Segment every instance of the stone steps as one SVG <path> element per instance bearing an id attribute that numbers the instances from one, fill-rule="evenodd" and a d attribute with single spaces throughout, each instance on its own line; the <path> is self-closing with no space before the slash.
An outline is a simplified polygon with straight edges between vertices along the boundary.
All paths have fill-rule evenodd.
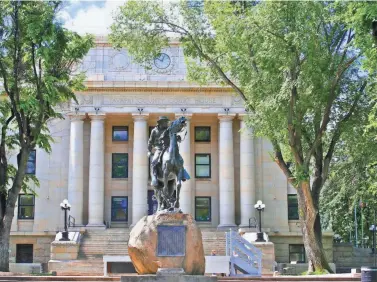
<path id="1" fill-rule="evenodd" d="M 103 255 L 128 255 L 128 244 L 130 229 L 126 228 L 116 229 L 109 229 L 98 231 L 99 230 L 94 231 L 88 230 L 84 235 L 80 245 L 79 258 L 86 259 L 96 258 L 94 259 L 102 258 Z M 225 255 L 226 242 L 225 231 L 218 231 L 214 228 L 206 228 L 202 230 L 203 244 L 205 255 L 210 255 L 212 250 L 215 249 L 218 255 Z"/>

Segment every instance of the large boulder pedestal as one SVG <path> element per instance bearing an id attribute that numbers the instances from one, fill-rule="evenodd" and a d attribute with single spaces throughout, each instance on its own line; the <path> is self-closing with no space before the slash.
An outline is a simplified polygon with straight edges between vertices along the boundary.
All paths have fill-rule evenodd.
<path id="1" fill-rule="evenodd" d="M 160 213 L 153 215 L 144 217 L 135 225 L 131 231 L 128 246 L 128 252 L 132 262 L 139 276 L 121 276 L 121 282 L 153 282 L 157 281 L 176 282 L 208 282 L 217 281 L 216 277 L 203 276 L 205 271 L 205 260 L 201 232 L 194 219 L 190 214 L 176 213 Z"/>

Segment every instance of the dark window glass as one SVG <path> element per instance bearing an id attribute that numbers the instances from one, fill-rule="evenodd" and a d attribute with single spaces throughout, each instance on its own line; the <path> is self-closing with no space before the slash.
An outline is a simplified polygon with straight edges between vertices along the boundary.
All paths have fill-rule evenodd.
<path id="1" fill-rule="evenodd" d="M 27 163 L 26 170 L 26 174 L 34 174 L 35 176 L 36 170 L 36 150 L 34 150 L 30 152 L 29 157 Z"/>
<path id="2" fill-rule="evenodd" d="M 33 263 L 33 245 L 31 244 L 17 244 L 16 247 L 16 263 Z"/>
<path id="3" fill-rule="evenodd" d="M 195 141 L 198 142 L 210 142 L 211 140 L 211 134 L 210 127 L 195 127 Z"/>
<path id="4" fill-rule="evenodd" d="M 113 153 L 112 156 L 112 178 L 128 178 L 128 154 L 126 153 Z"/>
<path id="5" fill-rule="evenodd" d="M 18 208 L 18 219 L 34 219 L 34 205 L 35 201 L 34 195 L 27 195 L 21 194 L 23 195 L 19 195 Z"/>
<path id="6" fill-rule="evenodd" d="M 128 127 L 126 126 L 113 126 L 113 130 L 112 139 L 114 141 L 128 141 Z"/>
<path id="7" fill-rule="evenodd" d="M 297 195 L 295 194 L 289 194 L 288 197 L 288 219 L 291 220 L 298 220 L 299 218 L 298 208 L 298 204 Z"/>
<path id="8" fill-rule="evenodd" d="M 211 159 L 210 154 L 196 154 L 195 157 L 195 177 L 198 178 L 210 178 L 211 176 Z"/>
<path id="9" fill-rule="evenodd" d="M 289 260 L 290 262 L 305 263 L 305 249 L 303 244 L 296 244 L 294 245 L 289 245 Z"/>
<path id="10" fill-rule="evenodd" d="M 128 197 L 112 197 L 111 216 L 111 220 L 114 221 L 122 221 L 127 222 L 128 220 Z"/>
<path id="11" fill-rule="evenodd" d="M 211 220 L 211 198 L 209 197 L 195 197 L 195 217 L 196 221 L 206 222 L 210 222 Z"/>

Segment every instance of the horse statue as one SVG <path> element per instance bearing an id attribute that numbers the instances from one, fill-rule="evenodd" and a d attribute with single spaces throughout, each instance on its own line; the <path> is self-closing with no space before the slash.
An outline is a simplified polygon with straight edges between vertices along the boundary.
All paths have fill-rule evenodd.
<path id="1" fill-rule="evenodd" d="M 163 151 L 160 158 L 161 161 L 156 165 L 157 178 L 158 182 L 158 186 L 155 186 L 154 192 L 158 205 L 157 211 L 167 210 L 172 211 L 180 208 L 180 190 L 182 185 L 182 181 L 188 180 L 190 177 L 183 167 L 183 160 L 179 152 L 179 148 L 178 143 L 182 141 L 179 133 L 183 132 L 187 125 L 186 122 L 186 118 L 182 116 L 171 123 L 169 127 L 165 131 L 160 139 L 165 140 L 168 134 L 169 143 Z M 153 173 L 152 166 L 151 167 L 151 173 Z"/>

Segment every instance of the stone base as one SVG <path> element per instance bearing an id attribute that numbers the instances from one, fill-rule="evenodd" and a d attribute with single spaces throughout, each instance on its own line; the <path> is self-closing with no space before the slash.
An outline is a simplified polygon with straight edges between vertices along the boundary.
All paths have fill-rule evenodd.
<path id="1" fill-rule="evenodd" d="M 201 232 L 192 216 L 188 214 L 178 213 L 157 213 L 157 214 L 143 217 L 135 226 L 131 231 L 128 246 L 128 253 L 137 272 L 141 275 L 156 274 L 159 268 L 166 268 L 171 269 L 178 268 L 182 268 L 187 275 L 203 275 L 205 272 L 205 260 Z M 184 229 L 184 237 L 180 239 L 174 238 L 170 233 L 171 238 L 162 237 L 158 239 L 158 230 L 161 225 L 167 228 L 178 227 Z M 179 248 L 171 248 L 174 249 L 180 249 L 175 255 L 162 252 L 158 254 L 158 243 L 160 239 L 165 243 L 161 245 L 166 249 L 169 244 L 165 242 L 168 240 L 172 241 L 170 245 L 175 244 L 174 239 L 179 241 Z"/>
<path id="2" fill-rule="evenodd" d="M 140 275 L 136 276 L 121 276 L 121 282 L 215 282 L 217 281 L 217 277 L 207 276 L 191 275 L 169 276 L 144 275 Z"/>
<path id="3" fill-rule="evenodd" d="M 55 241 L 51 242 L 50 253 L 50 259 L 53 260 L 76 260 L 78 257 L 79 250 L 80 244 L 80 232 L 69 232 L 68 238 L 69 236 L 70 241 L 59 241 L 62 237 L 62 233 L 61 232 L 56 235 Z"/>

